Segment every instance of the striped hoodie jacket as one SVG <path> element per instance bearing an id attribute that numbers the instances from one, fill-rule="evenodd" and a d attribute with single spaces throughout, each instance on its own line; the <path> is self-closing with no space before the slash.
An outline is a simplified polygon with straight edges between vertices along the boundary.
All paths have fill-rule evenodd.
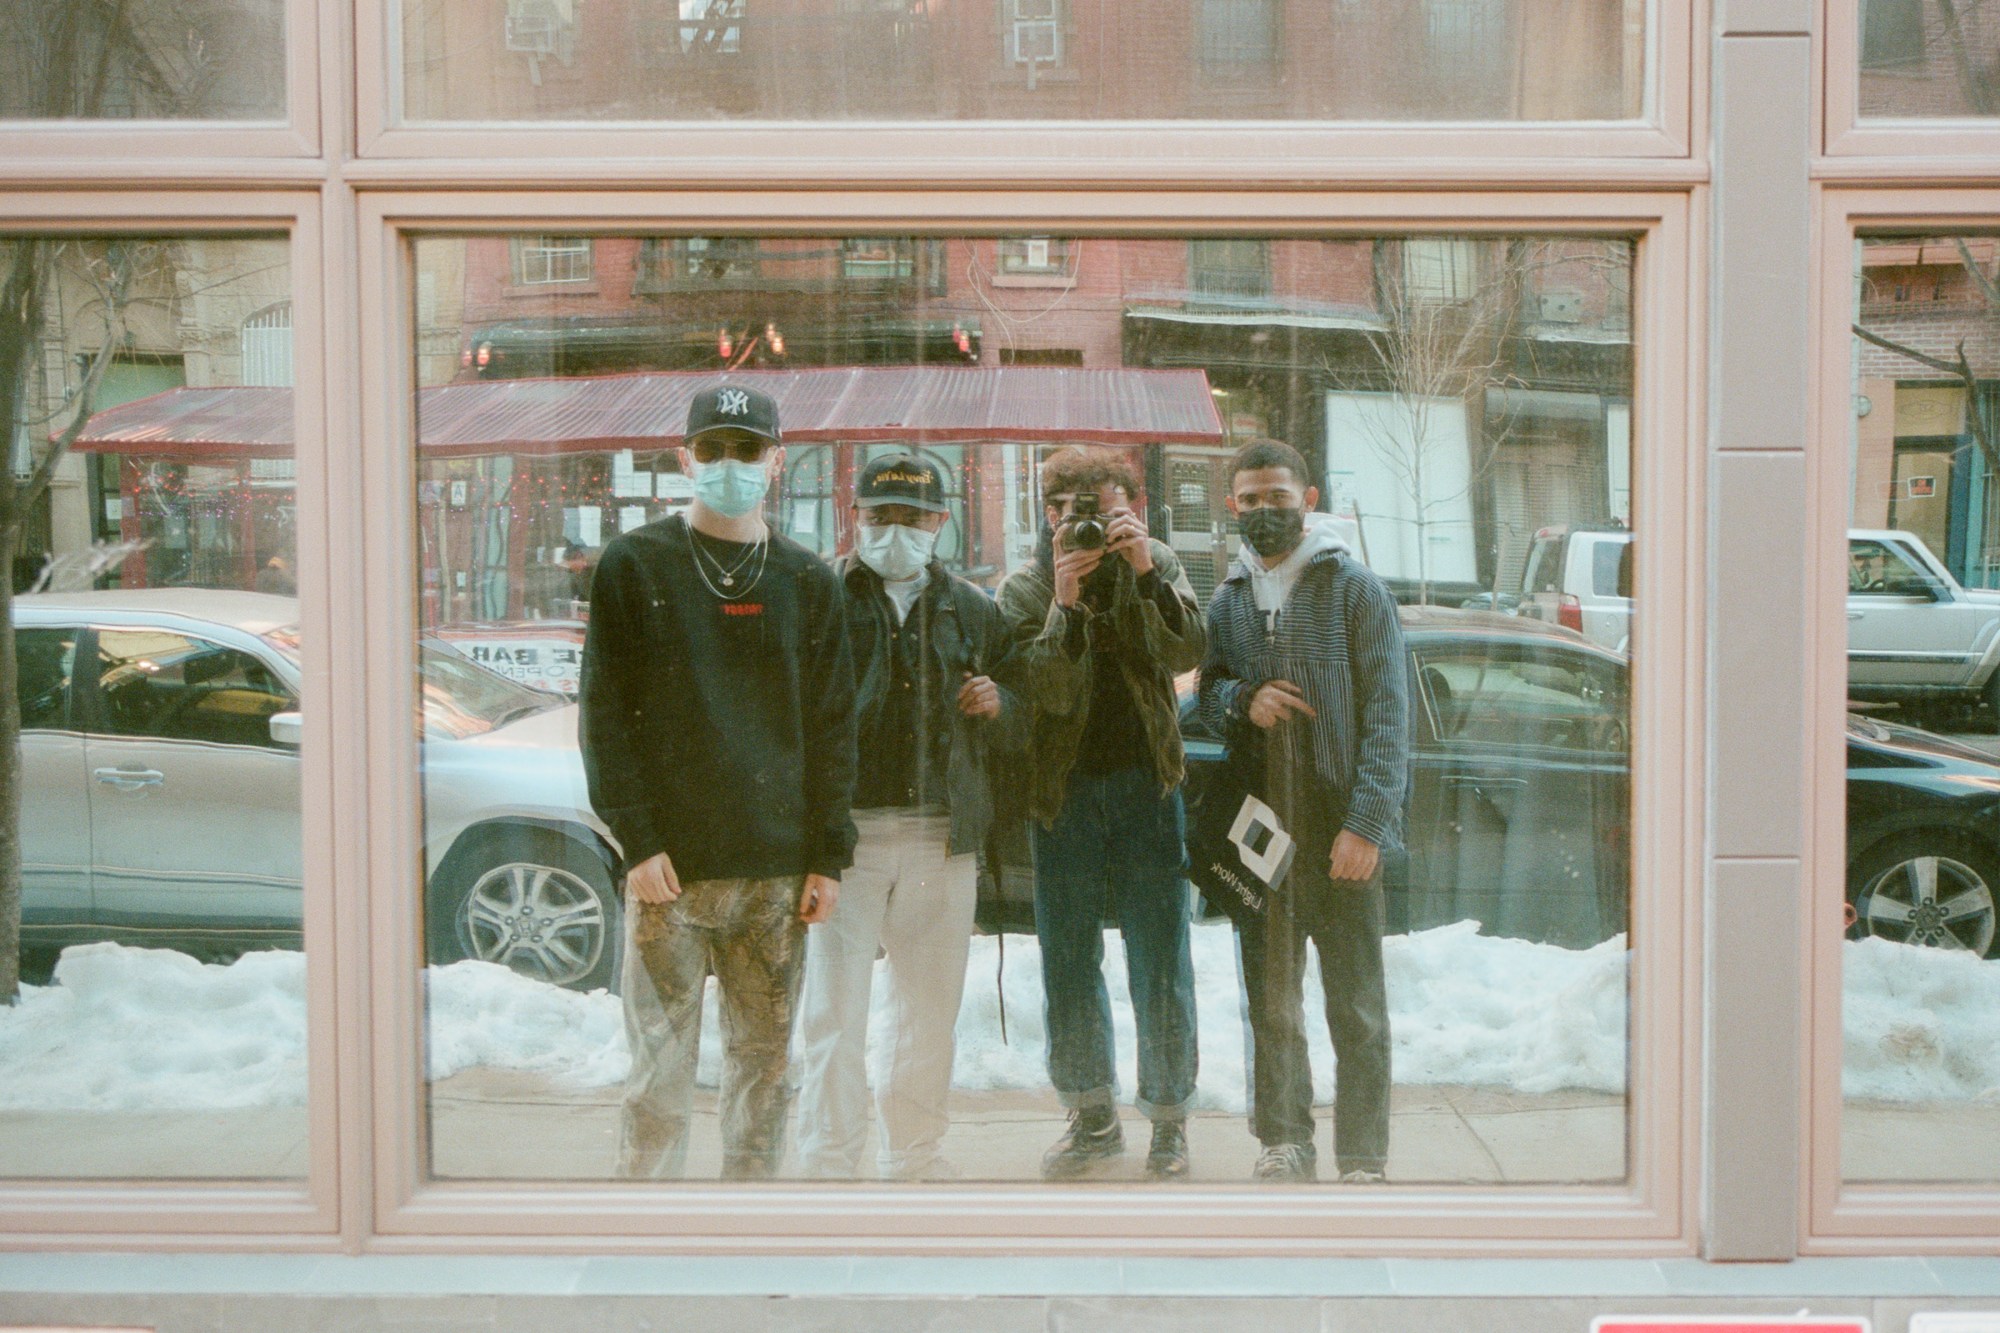
<path id="1" fill-rule="evenodd" d="M 1247 543 L 1209 604 L 1206 652 L 1200 670 L 1198 711 L 1212 734 L 1230 740 L 1251 729 L 1246 707 L 1261 684 L 1283 678 L 1299 686 L 1318 716 L 1283 724 L 1307 729 L 1314 769 L 1345 818 L 1343 826 L 1381 848 L 1400 847 L 1409 768 L 1407 658 L 1394 598 L 1379 577 L 1357 560 L 1326 524 L 1308 519 L 1303 567 L 1274 617 L 1260 611 L 1255 583 L 1267 577 Z"/>

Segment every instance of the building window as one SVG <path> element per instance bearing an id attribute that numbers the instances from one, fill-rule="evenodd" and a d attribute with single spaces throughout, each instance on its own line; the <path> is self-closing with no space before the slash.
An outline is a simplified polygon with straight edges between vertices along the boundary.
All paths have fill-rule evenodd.
<path id="1" fill-rule="evenodd" d="M 1001 238 L 998 245 L 998 271 L 1004 275 L 1058 275 L 1068 272 L 1070 260 L 1070 242 L 1064 238 L 1042 237 Z"/>
<path id="2" fill-rule="evenodd" d="M 1271 289 L 1268 242 L 1261 240 L 1206 239 L 1190 241 L 1190 274 L 1192 291 L 1200 297 L 1267 297 Z"/>
<path id="3" fill-rule="evenodd" d="M 1925 40 L 1922 0 L 1862 0 L 1862 47 L 1861 62 L 1864 69 L 1906 66 L 1922 62 Z"/>
<path id="4" fill-rule="evenodd" d="M 1464 238 L 1413 238 L 1402 242 L 1401 286 L 1403 300 L 1414 302 L 1449 303 L 1471 299 L 1477 292 L 1480 242 Z"/>
<path id="5" fill-rule="evenodd" d="M 1278 0 L 1201 0 L 1197 13 L 1197 59 L 1202 73 L 1210 79 L 1249 78 L 1277 65 L 1279 18 Z"/>
<path id="6" fill-rule="evenodd" d="M 858 280 L 881 279 L 907 279 L 913 275 L 915 258 L 913 242 L 908 238 L 847 238 L 842 245 L 842 273 L 845 278 Z"/>
<path id="7" fill-rule="evenodd" d="M 1006 55 L 1011 64 L 1033 67 L 1061 65 L 1063 58 L 1062 27 L 1062 0 L 1007 0 Z"/>
<path id="8" fill-rule="evenodd" d="M 574 57 L 576 26 L 573 0 L 508 0 L 505 18 L 505 46 L 508 51 L 535 59 L 551 57 L 567 63 Z"/>
<path id="9" fill-rule="evenodd" d="M 746 0 L 680 0 L 680 45 L 684 55 L 738 55 L 742 49 L 742 22 Z"/>
<path id="10" fill-rule="evenodd" d="M 519 286 L 530 286 L 589 282 L 593 276 L 593 256 L 591 239 L 582 237 L 537 236 L 518 240 L 513 245 L 513 282 Z"/>
<path id="11" fill-rule="evenodd" d="M 292 305 L 287 301 L 269 307 L 245 320 L 242 329 L 242 353 L 241 382 L 247 386 L 289 386 L 293 384 L 292 339 Z"/>

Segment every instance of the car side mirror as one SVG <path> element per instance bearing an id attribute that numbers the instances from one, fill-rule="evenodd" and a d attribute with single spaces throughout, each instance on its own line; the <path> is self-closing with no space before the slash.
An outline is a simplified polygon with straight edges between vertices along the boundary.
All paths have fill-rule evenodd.
<path id="1" fill-rule="evenodd" d="M 272 743 L 295 748 L 302 744 L 303 730 L 303 715 L 297 711 L 287 711 L 271 715 L 268 719 L 269 734 Z"/>

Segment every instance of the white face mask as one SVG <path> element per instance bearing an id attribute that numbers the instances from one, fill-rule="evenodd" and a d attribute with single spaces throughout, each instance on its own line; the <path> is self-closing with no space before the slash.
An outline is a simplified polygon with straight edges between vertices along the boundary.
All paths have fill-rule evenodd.
<path id="1" fill-rule="evenodd" d="M 877 526 L 861 526 L 858 531 L 856 554 L 860 560 L 885 580 L 898 582 L 913 578 L 929 564 L 938 533 L 902 524 L 885 524 Z"/>

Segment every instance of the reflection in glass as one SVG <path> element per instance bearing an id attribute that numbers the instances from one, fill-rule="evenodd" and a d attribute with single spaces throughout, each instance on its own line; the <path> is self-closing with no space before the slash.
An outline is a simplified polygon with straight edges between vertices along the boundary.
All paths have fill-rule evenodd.
<path id="1" fill-rule="evenodd" d="M 433 1173 L 447 1177 L 605 1178 L 616 1174 L 629 1054 L 624 998 L 643 973 L 621 958 L 633 906 L 617 889 L 621 852 L 585 788 L 576 703 L 584 635 L 623 585 L 595 586 L 607 548 L 632 533 L 685 534 L 696 488 L 679 447 L 691 401 L 725 382 L 770 395 L 787 444 L 761 513 L 773 531 L 829 562 L 855 551 L 864 472 L 901 451 L 936 481 L 939 569 L 991 594 L 1034 565 L 1049 522 L 1041 466 L 1064 445 L 1100 447 L 1134 471 L 1132 503 L 1203 609 L 1240 561 L 1229 462 L 1247 441 L 1271 437 L 1300 451 L 1324 522 L 1400 601 L 1410 774 L 1400 842 L 1383 860 L 1392 1063 L 1389 1181 L 1621 1181 L 1625 1176 L 1633 583 L 1630 242 L 1557 236 L 1123 239 L 1044 237 L 462 237 L 415 242 L 417 601 L 426 831 L 427 1051 Z M 978 861 L 968 964 L 947 999 L 959 1005 L 942 1156 L 967 1178 L 1035 1181 L 1066 1119 L 1050 1079 L 1025 770 L 1001 767 L 994 789 L 1000 815 Z M 1249 1065 L 1237 946 L 1229 920 L 1198 908 L 1188 933 L 1200 1064 L 1186 1127 L 1195 1182 L 1247 1181 L 1262 1147 L 1244 1128 Z M 713 1179 L 722 1169 L 722 1032 L 712 985 L 704 1007 L 685 1175 Z M 1119 1089 L 1127 1102 L 1138 1084 L 1125 943 L 1112 912 L 1102 936 Z M 1179 683 L 1180 736 L 1193 790 L 1213 778 L 1228 739 L 1203 727 L 1190 674 Z M 1308 963 L 1301 998 L 1318 1121 L 1334 1091 L 1318 964 Z M 877 1088 L 904 1028 L 888 1000 L 894 941 L 876 976 L 864 1035 Z M 880 825 L 890 754 L 862 753 L 863 838 Z M 1148 1125 L 1125 1106 L 1126 1151 L 1088 1178 L 1139 1179 Z M 945 1175 L 880 1159 L 866 1091 L 857 1173 Z"/>
<path id="2" fill-rule="evenodd" d="M 300 795 L 301 669 L 297 606 L 288 258 L 283 238 L 16 239 L 0 249 L 14 322 L 0 327 L 1 380 L 26 390 L 0 396 L 15 423 L 16 457 L 0 507 L 10 526 L 13 685 L 20 723 L 21 892 L 0 883 L 0 915 L 19 911 L 21 996 L 0 1012 L 0 1176 L 287 1177 L 304 1172 L 306 1070 Z"/>
<path id="3" fill-rule="evenodd" d="M 581 0 L 401 0 L 404 114 L 409 121 L 877 120 L 896 121 L 1173 119 L 1536 121 L 1629 120 L 1640 116 L 1648 8 L 1641 0 L 1424 0 L 1420 3 L 1287 5 L 1275 0 L 1147 0 L 1115 6 L 1051 0 L 625 0 L 585 5 Z"/>
<path id="4" fill-rule="evenodd" d="M 1994 631 L 2000 620 L 2000 465 L 1994 386 L 2000 379 L 2000 251 L 1992 237 L 1876 237 L 1859 246 L 1847 576 L 1849 718 L 1846 726 L 1847 940 L 1843 947 L 1844 1045 L 1843 1167 L 1848 1180 L 1992 1181 L 2000 1178 L 1993 1096 L 2000 1079 L 1987 1029 L 2000 992 L 1995 893 L 2000 881 L 2000 684 Z"/>
<path id="5" fill-rule="evenodd" d="M 142 4 L 111 3 L 106 0 L 19 0 L 8 6 L 6 30 L 0 34 L 0 117 L 41 120 L 151 120 L 276 121 L 285 117 L 285 0 L 149 0 Z"/>
<path id="6" fill-rule="evenodd" d="M 1864 118 L 1955 118 L 2000 116 L 2000 10 L 1982 0 L 1860 0 L 1859 111 Z"/>

